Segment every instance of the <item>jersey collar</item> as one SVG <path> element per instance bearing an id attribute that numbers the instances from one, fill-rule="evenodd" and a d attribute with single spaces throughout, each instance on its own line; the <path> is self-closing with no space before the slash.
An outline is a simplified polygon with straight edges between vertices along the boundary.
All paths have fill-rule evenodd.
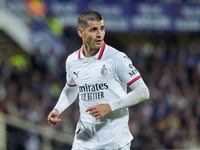
<path id="1" fill-rule="evenodd" d="M 103 42 L 102 46 L 98 52 L 94 57 L 95 58 L 100 60 L 103 54 L 105 47 L 105 42 Z M 78 59 L 82 59 L 85 58 L 85 57 L 83 53 L 83 49 L 82 48 L 84 47 L 81 47 L 78 54 Z"/>

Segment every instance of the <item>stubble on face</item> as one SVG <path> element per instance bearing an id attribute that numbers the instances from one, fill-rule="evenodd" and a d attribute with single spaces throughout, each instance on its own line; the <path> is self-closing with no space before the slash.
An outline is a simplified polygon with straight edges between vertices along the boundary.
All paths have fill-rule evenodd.
<path id="1" fill-rule="evenodd" d="M 85 50 L 83 51 L 88 51 L 89 53 L 93 55 L 98 52 L 98 51 L 101 47 L 102 46 L 105 34 L 104 23 L 103 19 L 102 21 L 88 21 L 88 26 L 84 29 L 83 30 L 83 38 L 82 36 L 84 48 Z"/>

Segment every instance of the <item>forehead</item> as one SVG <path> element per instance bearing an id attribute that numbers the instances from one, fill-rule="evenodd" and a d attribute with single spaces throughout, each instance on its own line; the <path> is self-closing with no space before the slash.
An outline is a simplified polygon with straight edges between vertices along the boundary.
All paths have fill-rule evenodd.
<path id="1" fill-rule="evenodd" d="M 89 20 L 88 22 L 87 20 L 88 25 L 87 28 L 99 27 L 104 26 L 104 20 L 98 21 L 93 21 Z"/>

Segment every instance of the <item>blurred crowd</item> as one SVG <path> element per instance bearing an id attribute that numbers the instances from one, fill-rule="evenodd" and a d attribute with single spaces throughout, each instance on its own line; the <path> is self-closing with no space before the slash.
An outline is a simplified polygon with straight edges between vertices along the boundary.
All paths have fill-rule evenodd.
<path id="1" fill-rule="evenodd" d="M 185 42 L 180 42 L 176 41 L 172 42 L 158 38 L 155 42 L 143 39 L 142 41 L 131 41 L 125 48 L 120 50 L 126 52 L 128 56 L 132 59 L 134 65 L 140 72 L 150 91 L 150 99 L 136 106 L 130 107 L 130 119 L 129 124 L 131 132 L 135 138 L 132 143 L 132 149 L 185 149 L 200 148 L 200 60 L 200 38 L 195 36 Z M 30 121 L 36 124 L 40 124 L 45 126 L 51 130 L 58 130 L 73 134 L 79 115 L 78 100 L 61 115 L 62 122 L 58 124 L 56 128 L 50 127 L 47 123 L 47 116 L 54 106 L 65 83 L 65 61 L 68 55 L 75 50 L 70 47 L 70 49 L 66 49 L 65 53 L 58 59 L 53 52 L 46 55 L 40 54 L 36 49 L 33 54 L 29 55 L 29 60 L 24 67 L 13 66 L 13 63 L 5 63 L 1 62 L 0 67 L 0 112 L 14 117 Z M 109 44 L 109 38 L 107 40 Z"/>
<path id="2" fill-rule="evenodd" d="M 148 42 L 139 44 L 130 44 L 128 48 L 131 57 L 135 65 L 140 71 L 150 90 L 150 99 L 137 107 L 132 107 L 130 110 L 131 117 L 130 118 L 130 127 L 133 134 L 136 138 L 132 145 L 143 145 L 142 147 L 150 149 L 185 149 L 200 148 L 200 82 L 200 38 L 192 38 L 188 41 L 183 43 L 175 42 L 168 42 L 161 40 L 153 44 Z"/>

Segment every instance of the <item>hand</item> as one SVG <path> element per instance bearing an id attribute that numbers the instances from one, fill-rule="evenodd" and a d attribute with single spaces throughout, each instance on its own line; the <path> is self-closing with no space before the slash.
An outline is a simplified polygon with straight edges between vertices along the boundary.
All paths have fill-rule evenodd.
<path id="1" fill-rule="evenodd" d="M 111 112 L 111 108 L 109 104 L 96 104 L 98 105 L 91 106 L 86 109 L 86 112 L 89 112 L 92 117 L 96 117 L 94 118 L 99 119 L 103 117 Z"/>
<path id="2" fill-rule="evenodd" d="M 62 120 L 58 118 L 59 116 L 59 111 L 57 109 L 53 109 L 49 114 L 47 119 L 48 123 L 52 126 L 56 126 L 56 123 L 61 121 Z"/>

